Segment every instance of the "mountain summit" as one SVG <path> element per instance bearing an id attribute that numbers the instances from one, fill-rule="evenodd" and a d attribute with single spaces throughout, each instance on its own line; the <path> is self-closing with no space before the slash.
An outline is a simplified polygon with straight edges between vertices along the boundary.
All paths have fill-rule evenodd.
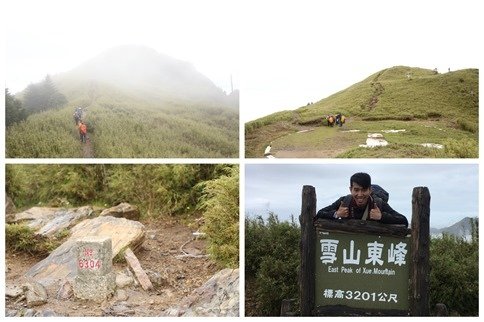
<path id="1" fill-rule="evenodd" d="M 237 90 L 227 95 L 210 80 L 199 72 L 189 63 L 163 55 L 150 48 L 138 46 L 120 46 L 109 50 L 87 61 L 70 71 L 49 77 L 41 84 L 32 85 L 23 96 L 24 102 L 26 97 L 31 98 L 33 110 L 43 112 L 30 114 L 26 120 L 9 126 L 6 141 L 6 156 L 11 157 L 61 157 L 112 158 L 214 158 L 238 157 L 239 148 L 239 96 Z M 79 131 L 76 127 L 77 118 L 73 113 L 78 107 L 82 108 L 82 121 L 86 123 L 88 140 L 79 143 Z M 52 95 L 57 92 L 66 98 L 59 104 L 53 104 Z M 40 96 L 37 92 L 48 94 Z"/>
<path id="2" fill-rule="evenodd" d="M 181 101 L 214 105 L 223 105 L 227 100 L 225 93 L 208 78 L 196 70 L 192 64 L 159 53 L 153 49 L 143 46 L 125 45 L 112 48 L 87 61 L 70 71 L 60 75 L 56 79 L 60 86 L 64 83 L 76 83 L 84 83 L 100 85 L 107 85 L 130 95 L 153 101 Z"/>

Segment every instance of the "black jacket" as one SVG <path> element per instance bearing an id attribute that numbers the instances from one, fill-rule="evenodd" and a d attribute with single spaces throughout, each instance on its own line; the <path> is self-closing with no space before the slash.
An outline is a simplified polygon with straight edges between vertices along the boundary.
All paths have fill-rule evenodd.
<path id="1" fill-rule="evenodd" d="M 316 218 L 335 219 L 334 214 L 339 208 L 342 202 L 345 204 L 349 204 L 349 209 L 350 213 L 349 217 L 341 219 L 361 219 L 365 211 L 366 207 L 360 208 L 355 206 L 353 202 L 349 202 L 350 198 L 352 199 L 351 195 L 347 195 L 340 198 L 332 204 L 324 208 L 320 209 L 317 213 Z M 399 224 L 404 225 L 408 227 L 408 221 L 406 217 L 391 208 L 389 204 L 379 198 L 374 196 L 370 196 L 370 201 L 369 210 L 373 208 L 375 203 L 376 203 L 382 214 L 380 222 L 384 224 Z M 371 220 L 368 213 L 367 220 Z"/>

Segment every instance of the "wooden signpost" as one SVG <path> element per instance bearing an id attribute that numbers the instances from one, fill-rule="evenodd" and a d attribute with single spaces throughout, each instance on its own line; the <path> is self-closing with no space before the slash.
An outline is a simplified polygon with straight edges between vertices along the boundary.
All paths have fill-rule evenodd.
<path id="1" fill-rule="evenodd" d="M 429 316 L 429 236 L 430 196 L 428 189 L 424 187 L 414 188 L 412 202 L 412 218 L 411 229 L 401 225 L 387 225 L 372 221 L 352 220 L 338 220 L 314 219 L 316 214 L 316 196 L 314 187 L 304 185 L 302 194 L 301 233 L 300 310 L 302 316 Z"/>

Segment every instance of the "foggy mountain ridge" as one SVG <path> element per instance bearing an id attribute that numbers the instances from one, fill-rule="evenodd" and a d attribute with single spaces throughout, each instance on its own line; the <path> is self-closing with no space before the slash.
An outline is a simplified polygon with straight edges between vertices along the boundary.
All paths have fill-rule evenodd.
<path id="1" fill-rule="evenodd" d="M 159 53 L 153 49 L 144 46 L 124 45 L 112 48 L 82 63 L 70 71 L 52 77 L 61 91 L 65 92 L 67 96 L 76 95 L 81 87 L 92 87 L 93 84 L 98 87 L 108 86 L 131 97 L 134 97 L 153 102 L 174 102 L 209 105 L 214 106 L 229 106 L 238 107 L 238 94 L 236 101 L 231 92 L 227 96 L 222 89 L 217 87 L 209 78 L 197 71 L 192 64 Z"/>
<path id="2" fill-rule="evenodd" d="M 440 236 L 444 233 L 456 236 L 457 237 L 462 237 L 469 238 L 467 237 L 471 235 L 471 219 L 477 219 L 477 222 L 479 222 L 479 218 L 477 217 L 472 218 L 470 217 L 466 217 L 451 226 L 439 229 L 435 228 L 430 228 L 430 232 L 431 236 Z"/>

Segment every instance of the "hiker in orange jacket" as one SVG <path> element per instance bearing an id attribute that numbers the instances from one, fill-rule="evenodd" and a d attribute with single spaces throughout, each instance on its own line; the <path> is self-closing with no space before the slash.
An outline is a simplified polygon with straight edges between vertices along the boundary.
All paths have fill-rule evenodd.
<path id="1" fill-rule="evenodd" d="M 79 129 L 80 139 L 82 143 L 86 143 L 87 128 L 86 124 L 82 121 L 80 121 L 79 124 Z"/>

